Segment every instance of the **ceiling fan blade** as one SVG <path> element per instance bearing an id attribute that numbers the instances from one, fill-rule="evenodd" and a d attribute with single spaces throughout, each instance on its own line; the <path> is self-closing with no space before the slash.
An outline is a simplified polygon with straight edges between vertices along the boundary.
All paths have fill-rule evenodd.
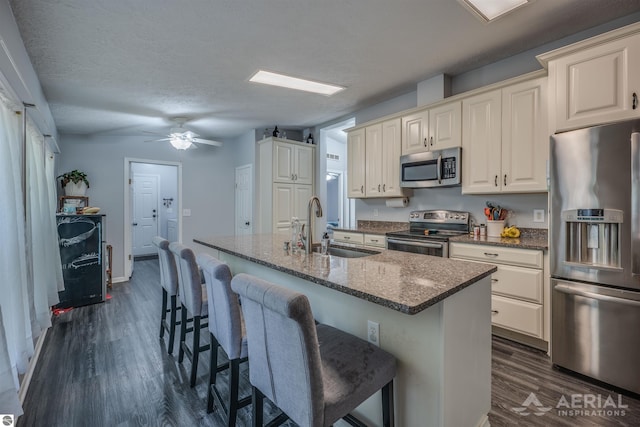
<path id="1" fill-rule="evenodd" d="M 218 141 L 202 139 L 200 138 L 193 138 L 193 140 L 191 141 L 198 143 L 208 145 L 216 146 L 220 147 L 223 146 L 223 143 Z"/>
<path id="2" fill-rule="evenodd" d="M 146 140 L 143 142 L 154 142 L 167 141 L 171 139 L 169 138 L 162 138 L 160 139 Z"/>
<path id="3" fill-rule="evenodd" d="M 166 133 L 162 133 L 150 131 L 142 131 L 142 133 L 150 135 L 166 136 Z"/>

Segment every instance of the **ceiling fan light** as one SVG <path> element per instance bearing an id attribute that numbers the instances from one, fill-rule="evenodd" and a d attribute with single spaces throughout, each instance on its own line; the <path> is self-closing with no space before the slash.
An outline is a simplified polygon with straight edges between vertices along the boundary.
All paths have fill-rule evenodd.
<path id="1" fill-rule="evenodd" d="M 185 150 L 189 148 L 192 144 L 192 142 L 188 139 L 179 137 L 172 135 L 170 139 L 170 144 L 175 148 L 179 150 Z"/>

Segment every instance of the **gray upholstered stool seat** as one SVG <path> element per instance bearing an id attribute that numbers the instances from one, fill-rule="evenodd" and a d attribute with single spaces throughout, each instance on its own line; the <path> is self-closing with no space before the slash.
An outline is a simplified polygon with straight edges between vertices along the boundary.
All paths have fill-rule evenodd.
<path id="1" fill-rule="evenodd" d="M 209 254 L 202 253 L 198 255 L 196 259 L 204 274 L 208 295 L 209 317 L 209 327 L 211 343 L 210 358 L 210 378 L 208 394 L 207 411 L 212 413 L 215 400 L 218 407 L 222 408 L 226 416 L 226 424 L 230 427 L 235 426 L 236 422 L 237 410 L 251 403 L 251 396 L 239 399 L 238 395 L 239 387 L 239 364 L 247 360 L 247 343 L 238 296 L 231 288 L 231 272 L 227 264 L 221 262 Z M 218 346 L 223 349 L 229 360 L 229 391 L 226 405 L 216 384 L 216 374 L 222 368 L 218 366 Z"/>
<path id="2" fill-rule="evenodd" d="M 377 391 L 382 389 L 383 423 L 386 427 L 394 425 L 393 404 L 393 381 L 396 371 L 396 359 L 390 354 L 361 339 L 326 325 L 315 325 L 308 299 L 304 295 L 246 274 L 237 274 L 232 281 L 232 289 L 240 295 L 247 331 L 250 368 L 250 381 L 253 387 L 253 423 L 262 427 L 262 399 L 266 396 L 290 418 L 300 426 L 327 427 L 343 417 L 353 425 L 362 425 L 349 413 Z"/>
<path id="3" fill-rule="evenodd" d="M 164 333 L 166 330 L 169 334 L 168 353 L 172 355 L 174 344 L 176 326 L 182 324 L 177 319 L 177 311 L 181 308 L 177 306 L 178 290 L 178 276 L 174 257 L 169 248 L 169 241 L 159 236 L 152 238 L 152 243 L 157 247 L 160 271 L 160 282 L 162 289 L 162 308 L 160 324 L 160 338 L 164 338 Z M 170 316 L 169 324 L 165 319 L 168 312 Z"/>
<path id="4" fill-rule="evenodd" d="M 206 290 L 202 282 L 202 276 L 197 264 L 194 252 L 189 248 L 177 242 L 171 242 L 168 247 L 174 256 L 178 273 L 180 291 L 179 295 L 182 306 L 181 311 L 181 328 L 179 354 L 178 362 L 182 362 L 185 354 L 191 358 L 191 365 L 190 386 L 194 386 L 196 382 L 199 353 L 209 349 L 209 345 L 200 346 L 200 329 L 207 327 L 207 323 L 201 323 L 202 319 L 208 319 L 208 307 Z M 188 332 L 192 332 L 193 339 L 191 349 L 186 342 L 186 336 Z M 189 313 L 192 317 L 192 328 L 187 327 Z"/>

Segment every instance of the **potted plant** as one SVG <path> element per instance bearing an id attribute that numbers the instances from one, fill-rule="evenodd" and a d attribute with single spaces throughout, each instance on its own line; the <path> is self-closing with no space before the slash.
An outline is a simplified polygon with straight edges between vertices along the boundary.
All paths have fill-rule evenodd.
<path id="1" fill-rule="evenodd" d="M 86 189 L 90 187 L 87 177 L 86 173 L 76 170 L 59 175 L 57 178 L 61 179 L 61 184 L 64 189 L 67 196 L 84 196 L 86 192 Z"/>

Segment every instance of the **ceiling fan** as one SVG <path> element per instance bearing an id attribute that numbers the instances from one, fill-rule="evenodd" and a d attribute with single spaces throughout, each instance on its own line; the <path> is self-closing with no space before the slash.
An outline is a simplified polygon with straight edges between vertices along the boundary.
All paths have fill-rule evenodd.
<path id="1" fill-rule="evenodd" d="M 221 147 L 224 143 L 217 141 L 199 138 L 198 134 L 183 127 L 188 120 L 187 118 L 181 117 L 178 117 L 171 120 L 176 123 L 177 127 L 172 127 L 167 135 L 150 132 L 144 132 L 147 133 L 165 136 L 164 138 L 146 141 L 147 142 L 169 141 L 173 147 L 179 150 L 184 150 L 192 148 L 197 148 L 197 144 L 203 144 Z"/>

